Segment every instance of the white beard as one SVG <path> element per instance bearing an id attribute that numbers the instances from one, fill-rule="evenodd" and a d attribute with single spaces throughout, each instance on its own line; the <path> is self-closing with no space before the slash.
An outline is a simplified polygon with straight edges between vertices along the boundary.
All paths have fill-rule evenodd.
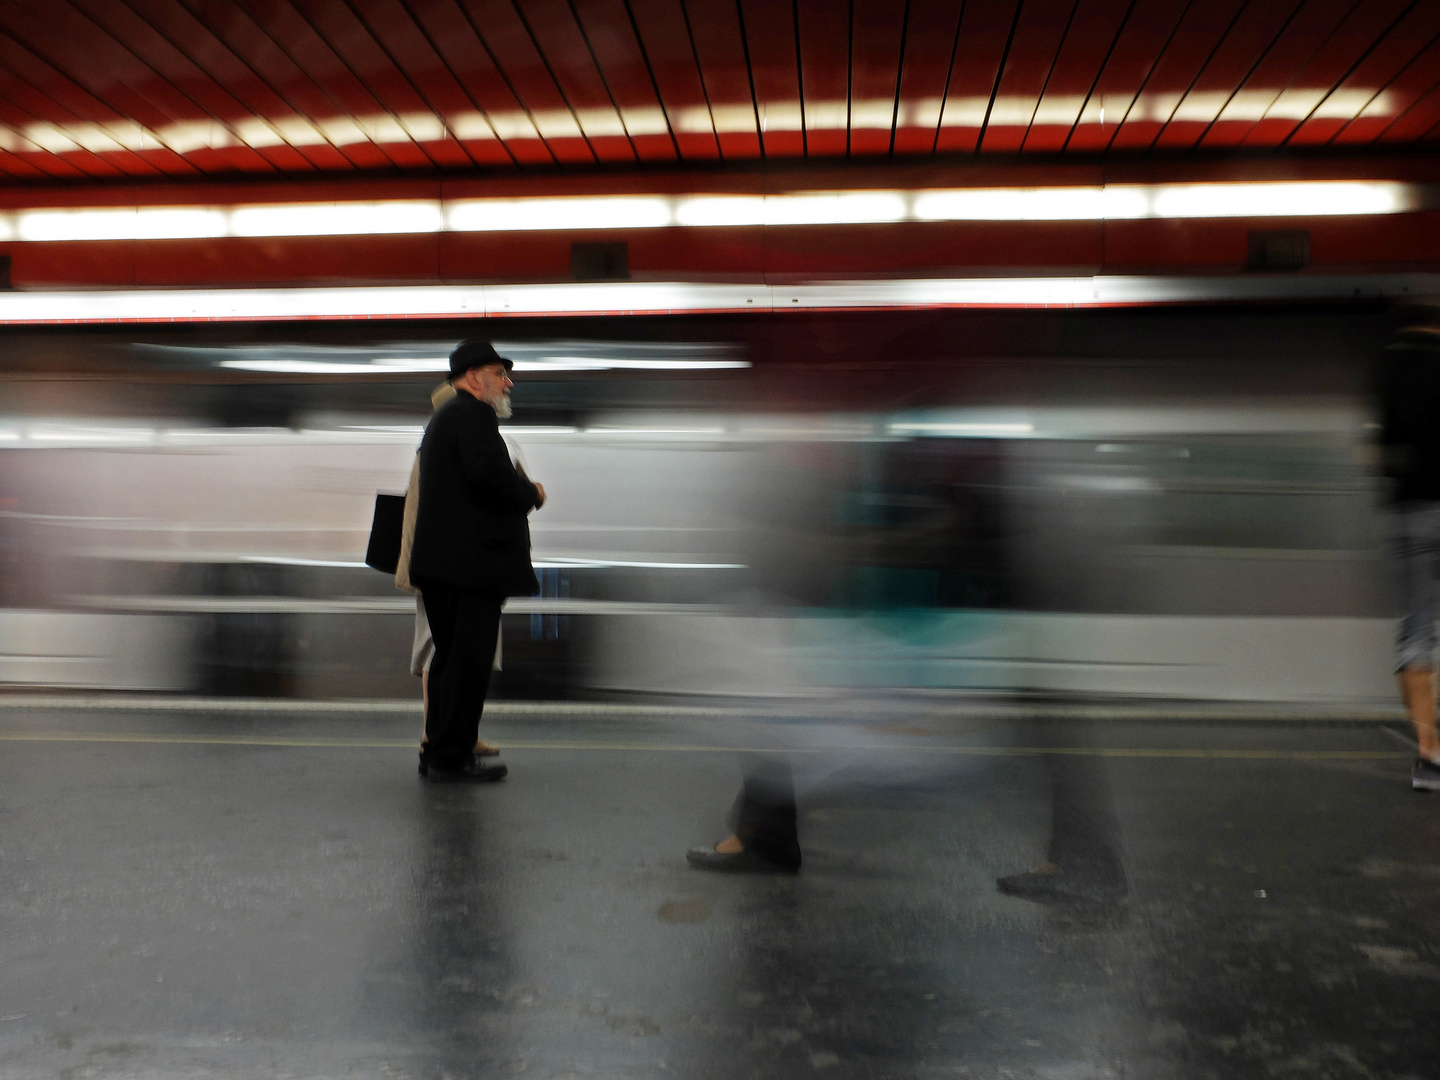
<path id="1" fill-rule="evenodd" d="M 502 396 L 499 400 L 491 403 L 499 419 L 509 419 L 512 415 L 511 397 L 507 394 Z"/>

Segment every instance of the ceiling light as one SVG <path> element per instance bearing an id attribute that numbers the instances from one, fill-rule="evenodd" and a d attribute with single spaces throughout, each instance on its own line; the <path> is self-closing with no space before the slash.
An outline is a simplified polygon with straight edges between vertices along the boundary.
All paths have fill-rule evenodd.
<path id="1" fill-rule="evenodd" d="M 443 226 L 441 204 L 437 201 L 404 201 L 238 206 L 229 212 L 229 234 L 238 237 L 326 235 L 366 235 L 440 232 Z"/>
<path id="2" fill-rule="evenodd" d="M 447 208 L 446 227 L 451 231 L 526 231 L 620 229 L 663 227 L 674 223 L 669 200 L 658 197 L 624 197 L 598 196 L 574 198 L 540 198 L 505 200 L 485 199 L 452 201 Z"/>

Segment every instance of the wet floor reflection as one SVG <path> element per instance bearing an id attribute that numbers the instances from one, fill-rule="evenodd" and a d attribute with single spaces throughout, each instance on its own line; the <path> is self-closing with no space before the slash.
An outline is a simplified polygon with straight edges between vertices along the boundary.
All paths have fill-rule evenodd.
<path id="1" fill-rule="evenodd" d="M 506 887 L 489 792 L 465 788 L 417 785 L 412 821 L 414 849 L 407 909 L 386 940 L 376 942 L 377 952 L 388 958 L 387 969 L 376 973 L 366 1005 L 365 1027 L 392 1032 L 413 1049 L 406 1073 L 442 1080 L 489 1076 L 514 1063 L 516 1051 L 505 1016 L 508 987 L 514 982 L 505 915 L 497 899 Z"/>

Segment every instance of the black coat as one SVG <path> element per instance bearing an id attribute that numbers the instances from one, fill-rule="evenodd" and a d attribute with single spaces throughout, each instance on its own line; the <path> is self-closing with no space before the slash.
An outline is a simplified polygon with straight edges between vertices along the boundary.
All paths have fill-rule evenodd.
<path id="1" fill-rule="evenodd" d="M 1414 328 L 1403 332 L 1382 356 L 1380 391 L 1385 474 L 1394 482 L 1391 496 L 1394 502 L 1440 501 L 1440 331 Z"/>
<path id="2" fill-rule="evenodd" d="M 539 591 L 531 560 L 527 515 L 539 502 L 536 486 L 514 467 L 491 406 L 462 390 L 432 415 L 421 443 L 419 501 L 410 566 L 410 578 L 423 588 L 426 580 L 501 596 L 529 596 Z"/>

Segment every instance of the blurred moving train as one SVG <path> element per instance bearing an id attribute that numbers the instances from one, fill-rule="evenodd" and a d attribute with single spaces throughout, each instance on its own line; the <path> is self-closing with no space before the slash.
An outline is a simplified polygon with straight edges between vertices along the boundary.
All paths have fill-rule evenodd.
<path id="1" fill-rule="evenodd" d="M 1372 474 L 1370 369 L 1396 323 L 1393 314 L 1360 304 L 1345 306 L 777 314 L 773 316 L 129 328 L 7 332 L 0 368 L 0 683 L 14 687 L 110 688 L 326 698 L 416 696 L 406 669 L 414 602 L 361 562 L 375 491 L 403 491 L 445 355 L 459 337 L 484 334 L 518 362 L 509 440 L 551 497 L 531 523 L 541 595 L 508 605 L 499 695 L 548 698 L 647 693 L 771 696 L 847 687 L 1352 703 L 1388 701 L 1391 621 L 1381 482 Z"/>

